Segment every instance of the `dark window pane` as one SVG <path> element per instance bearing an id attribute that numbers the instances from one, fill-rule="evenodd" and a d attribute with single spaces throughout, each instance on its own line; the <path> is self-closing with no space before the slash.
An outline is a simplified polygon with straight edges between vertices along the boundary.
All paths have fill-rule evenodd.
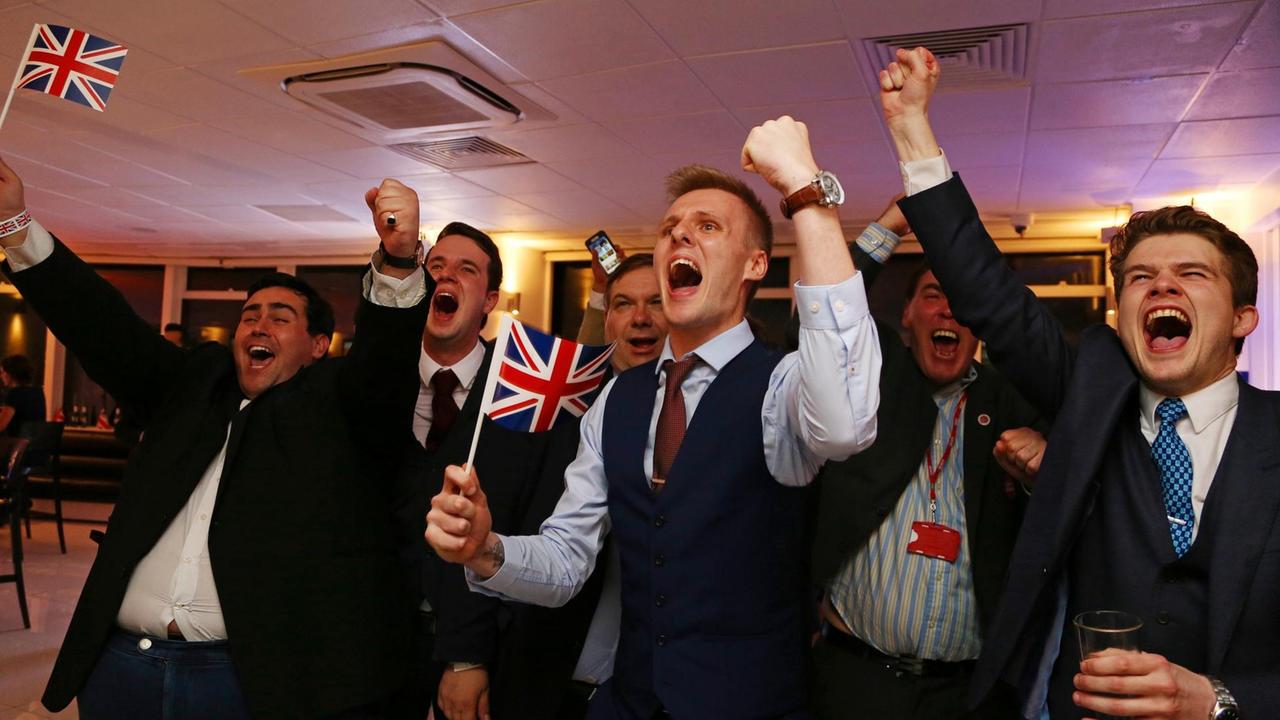
<path id="1" fill-rule="evenodd" d="M 1005 255 L 1018 278 L 1028 285 L 1049 285 L 1065 283 L 1071 285 L 1100 285 L 1105 283 L 1103 272 L 1104 254 L 1100 251 L 1096 253 L 1070 254 L 1031 253 Z"/>
<path id="2" fill-rule="evenodd" d="M 1041 301 L 1046 305 L 1062 325 L 1066 333 L 1068 340 L 1073 346 L 1078 344 L 1080 334 L 1088 326 L 1105 322 L 1105 304 L 1103 298 L 1045 298 Z"/>
<path id="3" fill-rule="evenodd" d="M 274 272 L 274 267 L 252 268 L 231 268 L 189 267 L 187 275 L 187 289 L 192 290 L 219 291 L 235 290 L 246 291 L 257 279 L 270 272 Z"/>
<path id="4" fill-rule="evenodd" d="M 297 276 L 309 284 L 333 306 L 335 318 L 335 332 L 330 350 L 330 355 L 343 355 L 349 347 L 355 331 L 355 316 L 363 291 L 363 278 L 368 269 L 368 264 L 356 266 L 306 266 L 297 268 Z"/>
<path id="5" fill-rule="evenodd" d="M 553 263 L 552 282 L 552 318 L 551 332 L 559 336 L 574 339 L 578 333 L 593 281 L 590 261 L 585 261 Z"/>
<path id="6" fill-rule="evenodd" d="M 158 333 L 162 312 L 164 281 L 164 268 L 157 266 L 99 266 L 94 269 L 124 296 L 134 310 L 144 321 L 155 326 Z"/>
<path id="7" fill-rule="evenodd" d="M 791 313 L 792 302 L 790 298 L 780 299 L 768 299 L 754 298 L 748 306 L 748 317 L 756 323 L 753 329 L 758 337 L 767 344 L 778 349 L 783 349 L 786 344 L 786 326 Z"/>
<path id="8" fill-rule="evenodd" d="M 31 361 L 33 368 L 33 383 L 38 386 L 43 385 L 44 373 L 43 365 L 46 341 L 46 326 L 28 303 L 16 295 L 0 295 L 0 318 L 3 322 L 3 349 L 2 356 L 17 355 L 24 355 Z"/>
<path id="9" fill-rule="evenodd" d="M 195 343 L 212 341 L 227 345 L 231 344 L 244 302 L 240 300 L 184 300 L 182 314 L 188 335 Z"/>
<path id="10" fill-rule="evenodd" d="M 761 287 L 776 288 L 787 288 L 790 284 L 790 257 L 774 257 L 770 259 L 767 271 L 760 285 Z"/>

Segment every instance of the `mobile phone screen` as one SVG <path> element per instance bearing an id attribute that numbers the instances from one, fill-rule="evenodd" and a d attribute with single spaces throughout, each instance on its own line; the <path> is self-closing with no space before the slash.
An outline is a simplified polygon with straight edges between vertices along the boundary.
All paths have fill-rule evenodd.
<path id="1" fill-rule="evenodd" d="M 617 269 L 621 262 L 614 247 L 606 233 L 602 229 L 585 242 L 588 249 L 595 254 L 606 274 L 611 274 Z"/>

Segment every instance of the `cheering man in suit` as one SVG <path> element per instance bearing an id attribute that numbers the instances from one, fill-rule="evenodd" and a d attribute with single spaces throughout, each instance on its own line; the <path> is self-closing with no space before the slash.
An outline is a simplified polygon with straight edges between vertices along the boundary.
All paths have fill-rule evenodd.
<path id="1" fill-rule="evenodd" d="M 957 317 L 985 341 L 999 370 L 1055 424 L 1010 567 L 1009 579 L 973 680 L 972 699 L 983 697 L 1002 679 L 1022 691 L 1024 717 L 1039 717 L 1045 707 L 1054 719 L 1101 715 L 1191 719 L 1270 716 L 1280 704 L 1280 619 L 1274 601 L 1280 582 L 1280 516 L 1280 395 L 1250 388 L 1233 371 L 1243 342 L 1256 326 L 1257 263 L 1248 245 L 1224 225 L 1190 206 L 1136 213 L 1111 241 L 1111 267 L 1118 299 L 1117 328 L 1093 327 L 1072 348 L 1055 318 L 1016 278 L 988 237 L 958 176 L 952 175 L 931 131 L 926 110 L 939 76 L 939 64 L 927 50 L 904 51 L 880 75 L 884 113 L 907 178 L 908 198 L 900 204 L 932 263 Z M 1078 613 L 1102 609 L 1128 611 L 1143 618 L 1142 653 L 1110 652 L 1081 660 L 1071 619 Z"/>

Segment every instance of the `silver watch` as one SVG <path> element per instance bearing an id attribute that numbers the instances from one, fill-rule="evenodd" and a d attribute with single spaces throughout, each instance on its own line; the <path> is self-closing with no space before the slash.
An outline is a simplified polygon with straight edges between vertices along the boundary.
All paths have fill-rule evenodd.
<path id="1" fill-rule="evenodd" d="M 1215 694 L 1215 704 L 1209 716 L 1209 720 L 1239 720 L 1240 716 L 1238 706 L 1232 694 L 1220 680 L 1211 676 L 1206 676 L 1210 682 Z"/>

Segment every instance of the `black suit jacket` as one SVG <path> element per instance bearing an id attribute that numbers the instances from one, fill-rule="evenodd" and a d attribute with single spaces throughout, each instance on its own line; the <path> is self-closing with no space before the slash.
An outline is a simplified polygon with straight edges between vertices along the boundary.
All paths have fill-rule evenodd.
<path id="1" fill-rule="evenodd" d="M 90 376 L 121 402 L 133 408 L 147 429 L 145 439 L 129 459 L 121 494 L 84 587 L 42 701 L 53 711 L 65 707 L 86 681 L 115 625 L 116 614 L 134 569 L 185 503 L 232 429 L 207 544 L 229 637 L 232 661 L 251 712 L 263 718 L 311 718 L 379 700 L 394 686 L 404 664 L 406 605 L 398 583 L 384 451 L 367 452 L 411 406 L 401 401 L 403 384 L 413 381 L 423 312 L 362 305 L 357 340 L 348 358 L 319 361 L 265 392 L 244 409 L 230 350 L 212 342 L 187 352 L 171 345 L 136 315 L 122 296 L 59 242 L 50 258 L 22 272 L 5 271 L 61 341 L 74 351 Z"/>
<path id="2" fill-rule="evenodd" d="M 882 358 L 880 381 L 881 404 L 877 416 L 877 440 L 870 448 L 844 461 L 827 463 L 816 480 L 816 522 L 812 557 L 814 581 L 824 586 L 850 556 L 860 550 L 893 509 L 914 478 L 932 439 L 938 412 L 932 383 L 922 374 L 909 348 L 902 342 L 896 327 L 877 321 Z M 966 525 L 975 593 L 982 627 L 989 627 L 1026 502 L 1026 494 L 1013 483 L 991 455 L 996 439 L 1007 429 L 1034 425 L 1037 414 L 1004 379 L 989 368 L 978 366 L 978 376 L 967 388 L 968 397 L 964 413 L 964 446 L 963 469 Z M 868 284 L 874 280 L 881 266 L 854 245 L 854 261 Z"/>
<path id="3" fill-rule="evenodd" d="M 1015 277 L 988 236 L 958 176 L 945 183 L 899 203 L 924 247 L 957 317 L 984 339 L 997 366 L 1044 415 L 1056 418 L 1038 480 L 1010 566 L 1009 579 L 975 676 L 971 699 L 978 700 L 1001 678 L 1024 688 L 1055 620 L 1061 580 L 1065 580 L 1071 549 L 1092 507 L 1106 450 L 1121 424 L 1138 422 L 1130 401 L 1140 380 L 1113 330 L 1102 325 L 1084 331 L 1077 351 L 1068 344 L 1057 320 Z M 1232 522 L 1222 524 L 1228 536 L 1218 538 L 1209 576 L 1208 651 L 1203 664 L 1190 670 L 1219 677 L 1234 694 L 1245 717 L 1271 715 L 1280 704 L 1280 618 L 1274 597 L 1280 592 L 1280 393 L 1260 391 L 1241 382 L 1238 411 L 1216 477 L 1232 477 L 1233 483 L 1215 483 L 1208 500 Z"/>

